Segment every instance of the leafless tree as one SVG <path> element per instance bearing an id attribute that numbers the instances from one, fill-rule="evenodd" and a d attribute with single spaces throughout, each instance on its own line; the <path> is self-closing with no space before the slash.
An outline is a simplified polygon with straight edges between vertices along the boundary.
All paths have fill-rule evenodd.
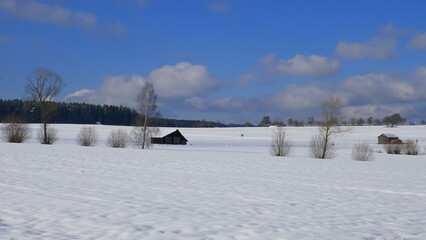
<path id="1" fill-rule="evenodd" d="M 352 157 L 354 160 L 363 161 L 370 161 L 374 160 L 374 152 L 371 146 L 367 143 L 357 143 L 359 144 L 355 144 L 353 149 L 352 152 Z"/>
<path id="2" fill-rule="evenodd" d="M 274 130 L 272 138 L 271 149 L 271 154 L 275 156 L 288 156 L 293 150 L 293 146 L 289 140 L 288 140 L 285 129 L 283 126 L 277 126 Z"/>
<path id="3" fill-rule="evenodd" d="M 145 83 L 140 93 L 137 98 L 138 109 L 139 111 L 139 115 L 136 121 L 136 126 L 133 131 L 134 139 L 136 145 L 143 149 L 151 147 L 151 138 L 154 134 L 158 133 L 158 128 L 153 127 L 151 126 L 152 122 L 155 117 L 159 117 L 160 115 L 156 110 L 157 106 L 156 104 L 157 96 L 155 93 L 154 87 L 152 83 Z"/>
<path id="4" fill-rule="evenodd" d="M 31 135 L 31 130 L 25 120 L 21 117 L 14 115 L 8 115 L 3 121 L 3 125 L 1 128 L 3 137 L 5 141 L 15 143 L 21 143 L 27 140 Z"/>
<path id="5" fill-rule="evenodd" d="M 310 143 L 311 153 L 315 152 L 315 154 L 311 154 L 316 158 L 320 158 L 323 159 L 328 158 L 332 158 L 335 154 L 333 149 L 334 145 L 331 139 L 332 136 L 346 132 L 350 130 L 350 128 L 344 128 L 340 126 L 342 120 L 340 111 L 342 106 L 340 98 L 336 97 L 330 97 L 322 103 L 322 111 L 323 119 L 320 123 L 319 128 L 319 133 L 312 138 Z M 312 149 L 313 148 L 319 148 L 317 149 Z"/>
<path id="6" fill-rule="evenodd" d="M 54 99 L 62 90 L 64 86 L 64 83 L 61 77 L 56 73 L 46 68 L 37 68 L 33 70 L 33 74 L 28 78 L 28 82 L 26 88 L 27 93 L 30 95 L 31 99 L 37 101 L 40 108 L 41 118 L 43 125 L 43 134 L 41 143 L 48 144 L 48 131 L 47 126 L 50 116 L 54 113 L 55 109 L 52 103 Z"/>
<path id="7" fill-rule="evenodd" d="M 79 145 L 84 146 L 92 146 L 96 145 L 98 139 L 98 135 L 95 127 L 82 127 L 80 130 L 80 132 L 77 137 L 77 141 Z"/>

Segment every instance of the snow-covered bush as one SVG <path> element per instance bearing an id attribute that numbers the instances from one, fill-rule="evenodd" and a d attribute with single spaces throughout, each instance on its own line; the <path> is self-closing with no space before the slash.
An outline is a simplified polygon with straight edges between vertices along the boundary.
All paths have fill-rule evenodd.
<path id="1" fill-rule="evenodd" d="M 127 147 L 130 140 L 131 139 L 129 134 L 124 130 L 120 129 L 110 132 L 110 133 L 107 140 L 107 146 L 114 148 L 125 148 Z"/>
<path id="2" fill-rule="evenodd" d="M 28 124 L 20 117 L 13 115 L 7 117 L 6 118 L 3 122 L 3 127 L 2 125 L 1 130 L 3 137 L 3 139 L 8 142 L 17 143 L 21 143 L 27 140 L 31 135 L 31 131 Z"/>
<path id="3" fill-rule="evenodd" d="M 84 146 L 92 146 L 96 145 L 98 139 L 98 135 L 95 127 L 83 127 L 80 129 L 80 133 L 77 136 L 77 141 L 79 145 Z"/>
<path id="4" fill-rule="evenodd" d="M 51 127 L 48 124 L 46 127 L 46 138 L 44 135 L 43 124 L 42 127 L 40 129 L 38 136 L 39 142 L 42 144 L 52 144 L 57 141 L 58 137 L 58 132 L 55 128 Z"/>
<path id="5" fill-rule="evenodd" d="M 293 146 L 289 140 L 287 138 L 286 133 L 284 127 L 280 126 L 277 126 L 273 133 L 272 139 L 271 148 L 270 150 L 272 155 L 277 156 L 288 156 L 293 150 Z"/>
<path id="6" fill-rule="evenodd" d="M 361 161 L 370 161 L 374 160 L 374 152 L 372 147 L 367 143 L 357 143 L 359 144 L 355 144 L 353 149 L 352 152 L 352 157 L 354 160 Z"/>
<path id="7" fill-rule="evenodd" d="M 418 143 L 413 140 L 407 140 L 404 145 L 404 149 L 403 150 L 404 154 L 411 155 L 418 155 L 420 149 Z"/>
<path id="8" fill-rule="evenodd" d="M 403 148 L 403 144 L 399 143 L 394 143 L 396 144 L 386 144 L 385 143 L 384 148 L 386 152 L 386 153 L 391 154 L 399 154 L 401 153 Z"/>

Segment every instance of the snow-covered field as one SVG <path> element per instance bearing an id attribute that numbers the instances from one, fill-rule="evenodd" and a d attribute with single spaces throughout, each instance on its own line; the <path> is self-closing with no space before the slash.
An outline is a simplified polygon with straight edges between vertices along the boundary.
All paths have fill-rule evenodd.
<path id="1" fill-rule="evenodd" d="M 116 149 L 106 147 L 107 134 L 113 129 L 129 127 L 96 126 L 101 138 L 96 147 L 80 147 L 75 140 L 81 125 L 55 125 L 59 132 L 59 141 L 52 146 L 38 144 L 35 137 L 25 144 L 0 143 L 0 239 L 52 239 L 229 239 L 344 240 L 349 239 L 378 240 L 426 239 L 426 156 L 389 155 L 377 152 L 375 161 L 363 162 L 351 160 L 350 153 L 354 143 L 370 142 L 377 151 L 382 149 L 375 144 L 380 133 L 394 133 L 404 140 L 411 139 L 418 140 L 423 152 L 426 144 L 426 126 L 401 126 L 397 128 L 371 127 L 355 127 L 351 132 L 334 139 L 339 152 L 336 158 L 323 160 L 310 158 L 307 147 L 311 136 L 317 128 L 287 128 L 287 132 L 295 147 L 292 157 L 284 158 L 269 156 L 272 128 L 179 129 L 190 142 L 187 146 L 156 145 L 151 151 L 132 148 Z M 162 129 L 163 134 L 175 129 Z M 34 132 L 39 126 L 33 124 Z"/>

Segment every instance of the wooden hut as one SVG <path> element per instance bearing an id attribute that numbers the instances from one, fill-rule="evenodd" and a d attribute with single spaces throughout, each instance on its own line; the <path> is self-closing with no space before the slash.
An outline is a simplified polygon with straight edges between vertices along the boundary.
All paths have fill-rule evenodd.
<path id="1" fill-rule="evenodd" d="M 382 135 L 378 136 L 378 144 L 384 144 L 397 143 L 401 143 L 401 141 L 398 136 L 397 136 L 393 134 L 380 134 Z"/>
<path id="2" fill-rule="evenodd" d="M 180 132 L 181 131 L 177 130 L 165 136 L 161 137 L 152 137 L 151 139 L 151 143 L 156 144 L 163 144 L 182 145 L 186 145 L 188 141 Z"/>

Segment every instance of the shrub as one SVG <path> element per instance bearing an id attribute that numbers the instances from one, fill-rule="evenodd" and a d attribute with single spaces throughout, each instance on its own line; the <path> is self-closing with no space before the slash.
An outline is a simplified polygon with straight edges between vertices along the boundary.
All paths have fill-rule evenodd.
<path id="1" fill-rule="evenodd" d="M 4 121 L 3 125 L 1 129 L 2 134 L 5 141 L 13 143 L 21 143 L 25 141 L 30 138 L 31 134 L 31 131 L 28 124 L 26 123 L 24 119 L 18 116 L 13 115 L 9 115 L 11 116 L 6 117 Z"/>
<path id="2" fill-rule="evenodd" d="M 125 148 L 127 147 L 130 140 L 130 138 L 129 134 L 125 131 L 121 129 L 119 129 L 111 132 L 110 133 L 107 140 L 107 144 L 109 147 L 116 148 Z"/>
<path id="3" fill-rule="evenodd" d="M 371 146 L 367 143 L 357 143 L 359 144 L 355 144 L 353 149 L 352 152 L 352 157 L 354 160 L 363 161 L 372 161 L 374 158 L 374 152 Z"/>
<path id="4" fill-rule="evenodd" d="M 98 139 L 98 135 L 95 127 L 83 127 L 80 129 L 80 133 L 77 136 L 77 141 L 79 145 L 84 146 L 92 146 L 96 145 Z"/>
<path id="5" fill-rule="evenodd" d="M 418 155 L 420 149 L 418 143 L 413 140 L 407 140 L 405 144 L 404 143 L 404 148 L 403 150 L 404 154 L 411 155 Z"/>
<path id="6" fill-rule="evenodd" d="M 385 143 L 384 148 L 386 152 L 386 153 L 391 154 L 399 154 L 401 153 L 403 148 L 403 144 L 399 143 L 394 143 L 396 144 L 386 144 Z"/>
<path id="7" fill-rule="evenodd" d="M 327 139 L 324 134 L 324 133 L 320 131 L 315 135 L 312 137 L 309 145 L 310 149 L 310 153 L 312 157 L 316 158 L 325 159 L 333 158 L 336 154 L 336 152 L 334 148 L 334 144 L 330 139 L 326 140 Z"/>
<path id="8" fill-rule="evenodd" d="M 52 144 L 57 141 L 58 137 L 57 136 L 57 131 L 55 128 L 48 126 L 47 125 L 46 138 L 44 138 L 44 136 L 43 125 L 42 128 L 40 130 L 38 135 L 39 141 L 42 144 Z"/>
<path id="9" fill-rule="evenodd" d="M 270 150 L 272 155 L 277 156 L 288 156 L 293 151 L 293 147 L 291 143 L 287 138 L 286 133 L 284 127 L 280 126 L 277 126 L 273 133 L 272 139 L 271 148 Z"/>

